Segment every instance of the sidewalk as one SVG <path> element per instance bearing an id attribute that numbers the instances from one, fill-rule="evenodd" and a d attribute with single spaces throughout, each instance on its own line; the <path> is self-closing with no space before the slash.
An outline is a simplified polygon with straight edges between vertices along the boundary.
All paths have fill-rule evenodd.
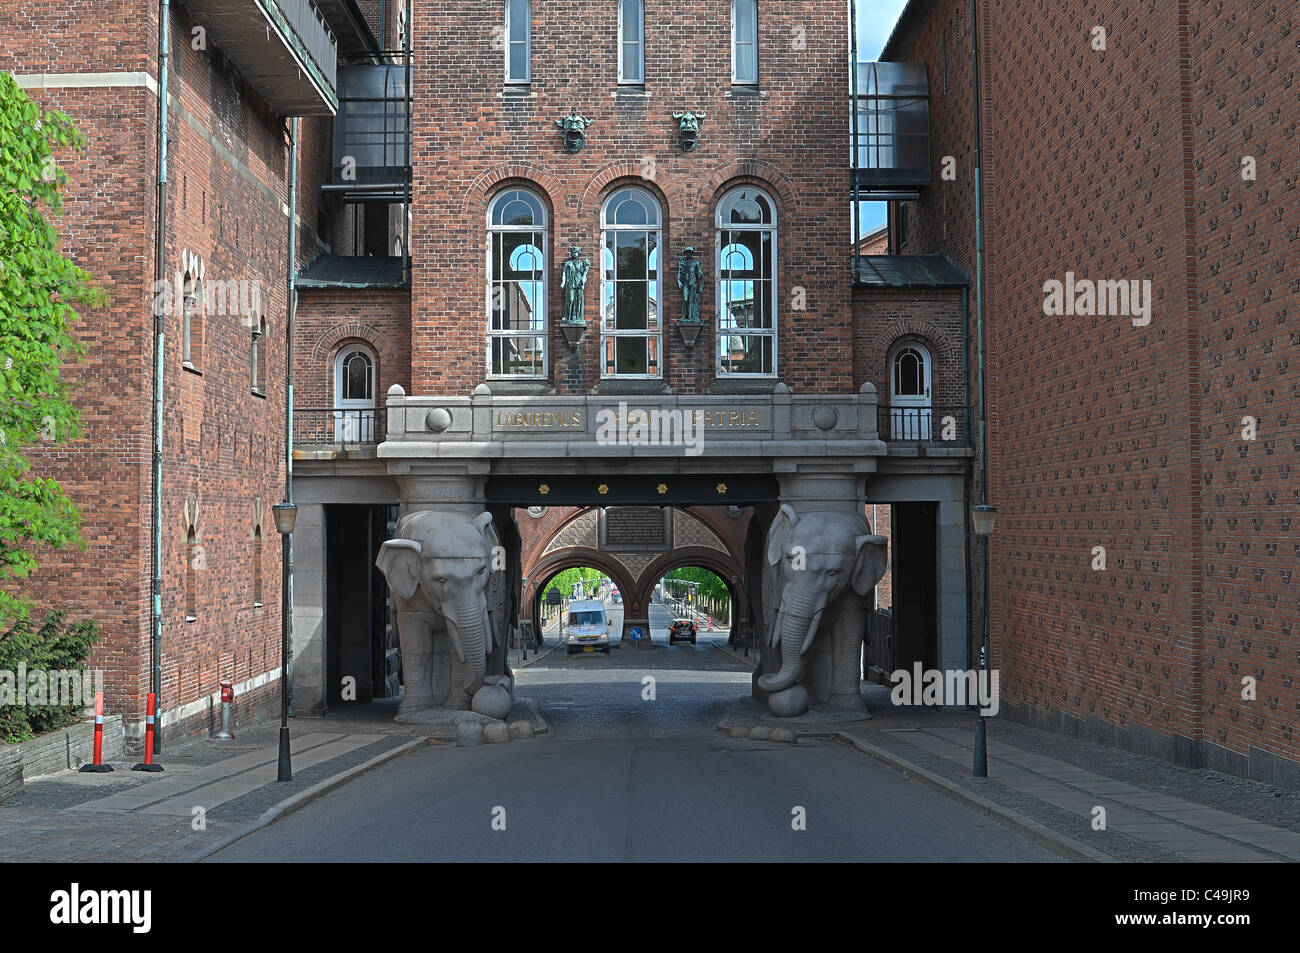
<path id="1" fill-rule="evenodd" d="M 62 771 L 28 780 L 23 792 L 0 803 L 0 862 L 172 862 L 189 860 L 242 830 L 264 823 L 362 772 L 430 741 L 428 729 L 391 725 L 391 710 L 363 720 L 355 717 L 299 718 L 291 722 L 292 781 L 277 782 L 279 723 L 242 729 L 231 742 L 201 739 L 165 751 L 156 759 L 165 769 L 157 774 L 129 770 L 139 757 L 112 763 L 114 772 L 101 774 Z"/>
<path id="2" fill-rule="evenodd" d="M 893 705 L 885 686 L 869 685 L 864 690 L 872 720 L 810 727 L 800 735 L 835 739 L 851 745 L 972 808 L 997 819 L 1035 841 L 1072 859 L 1105 862 L 1300 862 L 1300 793 L 1205 769 L 1185 769 L 1165 761 L 1086 742 L 996 718 L 988 719 L 988 778 L 972 777 L 975 713 Z M 730 706 L 722 727 L 780 723 L 753 699 Z M 1104 809 L 1105 829 L 1094 829 L 1099 807 Z"/>

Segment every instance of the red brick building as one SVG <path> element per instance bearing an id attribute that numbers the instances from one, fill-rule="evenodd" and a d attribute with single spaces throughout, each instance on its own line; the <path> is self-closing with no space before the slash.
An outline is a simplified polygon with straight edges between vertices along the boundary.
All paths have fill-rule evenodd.
<path id="1" fill-rule="evenodd" d="M 1295 477 L 1300 392 L 1288 367 L 1300 342 L 1294 322 L 1300 291 L 1288 266 L 1300 251 L 1300 212 L 1292 200 L 1300 154 L 1295 131 L 1297 53 L 1290 20 L 1269 8 L 1234 2 L 1207 6 L 1169 0 L 1138 8 L 1117 1 L 1083 11 L 1067 3 L 1019 4 L 979 3 L 990 501 L 1000 508 L 991 554 L 991 640 L 1009 714 L 1074 734 L 1291 787 L 1300 785 L 1300 703 L 1295 532 L 1300 496 Z M 952 157 L 952 176 L 895 205 L 892 218 L 903 253 L 945 252 L 974 275 L 974 143 L 970 5 L 911 2 L 881 58 L 928 65 L 934 167 Z M 1082 281 L 1150 281 L 1150 313 L 1047 314 L 1048 281 L 1066 282 L 1068 272 Z"/>
<path id="2" fill-rule="evenodd" d="M 90 22 L 106 24 L 93 52 L 29 37 L 54 35 L 56 15 L 25 2 L 0 3 L 0 65 L 91 135 L 91 150 L 72 167 L 67 247 L 112 285 L 113 306 L 87 318 L 87 439 L 47 465 L 88 513 L 92 553 L 57 556 L 50 602 L 76 602 L 107 623 L 98 657 L 109 671 L 114 701 L 137 717 L 150 680 L 150 402 L 158 103 L 171 102 L 165 270 L 260 282 L 267 331 L 256 344 L 262 397 L 252 393 L 252 329 L 218 315 L 194 316 L 185 368 L 182 314 L 165 317 L 162 705 L 169 730 L 202 728 L 219 678 L 234 678 L 256 707 L 279 679 L 279 553 L 269 505 L 281 497 L 284 330 L 294 290 L 294 688 L 302 712 L 341 704 L 339 684 L 357 676 L 360 702 L 400 692 L 400 673 L 378 550 L 400 511 L 490 511 L 519 588 L 593 550 L 556 544 L 598 527 L 609 506 L 669 507 L 696 547 L 625 559 L 625 626 L 646 622 L 650 576 L 708 558 L 735 589 L 738 623 L 761 636 L 774 622 L 763 540 L 779 504 L 870 515 L 893 551 L 864 663 L 876 678 L 912 664 L 962 670 L 978 663 L 980 567 L 968 509 L 982 491 L 978 436 L 978 315 L 987 351 L 988 499 L 1000 508 L 991 547 L 990 634 L 1007 712 L 1015 717 L 1166 756 L 1295 786 L 1296 640 L 1290 618 L 1296 389 L 1287 378 L 1296 160 L 1289 27 L 1265 12 L 1158 3 L 1140 16 L 1117 3 L 1082 20 L 1065 5 L 980 4 L 984 260 L 977 269 L 969 7 L 916 0 L 906 9 L 880 63 L 846 69 L 854 54 L 845 8 L 807 1 L 317 0 L 292 24 L 278 6 L 277 43 L 246 48 L 252 0 L 168 3 L 173 56 L 162 101 L 154 5 L 72 4 Z M 1045 284 L 1150 280 L 1131 313 L 1051 315 Z M 701 425 L 698 453 L 680 443 L 630 446 L 600 439 L 600 415 L 653 412 Z M 891 202 L 885 245 L 854 242 L 852 199 Z M 544 578 L 511 603 L 521 620 Z M 1241 700 L 1243 675 L 1256 680 L 1257 700 Z"/>

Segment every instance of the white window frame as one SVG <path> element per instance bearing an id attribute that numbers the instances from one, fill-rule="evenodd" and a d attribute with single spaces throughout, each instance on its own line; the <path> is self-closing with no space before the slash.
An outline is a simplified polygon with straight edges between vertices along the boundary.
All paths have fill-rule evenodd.
<path id="1" fill-rule="evenodd" d="M 748 86 L 757 86 L 759 79 L 758 46 L 758 0 L 732 0 L 732 16 L 731 20 L 732 30 L 731 50 L 732 56 L 731 84 L 735 85 Z M 739 48 L 742 41 L 737 32 L 737 24 L 738 20 L 736 8 L 738 2 L 747 2 L 752 4 L 753 10 L 753 31 L 750 37 L 745 41 L 751 47 L 753 58 L 753 78 L 746 80 L 738 79 L 737 67 L 739 60 Z"/>
<path id="2" fill-rule="evenodd" d="M 664 242 L 665 213 L 663 206 L 652 192 L 640 185 L 624 185 L 615 189 L 601 205 L 600 216 L 601 227 L 600 254 L 600 296 L 598 300 L 598 314 L 601 330 L 599 359 L 601 380 L 662 380 L 664 371 L 665 357 L 663 344 L 664 312 L 665 251 Z M 606 279 L 604 257 L 610 234 L 622 231 L 655 232 L 655 249 L 658 255 L 657 277 L 658 297 L 656 314 L 657 330 L 653 332 L 639 329 L 607 330 L 605 324 Z M 652 374 L 611 374 L 606 371 L 606 340 L 620 337 L 639 337 L 656 340 L 657 373 Z M 639 192 L 650 201 L 658 212 L 658 225 L 608 225 L 607 218 L 612 200 L 628 191 Z M 647 320 L 649 313 L 649 292 L 647 283 Z M 647 366 L 649 366 L 649 344 L 647 344 Z M 617 257 L 613 266 L 617 275 Z M 615 291 L 615 305 L 617 308 L 617 291 Z"/>
<path id="3" fill-rule="evenodd" d="M 520 84 L 525 85 L 531 83 L 531 0 L 523 0 L 527 21 L 524 27 L 524 37 L 523 41 L 525 53 L 524 68 L 524 76 L 520 78 L 511 76 L 511 55 L 512 47 L 516 41 L 512 41 L 512 30 L 513 26 L 511 18 L 512 0 L 505 0 L 504 33 L 504 71 L 506 84 Z"/>
<path id="4" fill-rule="evenodd" d="M 352 343 L 341 347 L 335 358 L 334 377 L 334 418 L 336 439 L 343 435 L 340 442 L 353 443 L 374 443 L 377 394 L 377 384 L 378 358 L 373 349 L 365 345 Z M 362 353 L 369 359 L 371 375 L 370 385 L 371 397 L 364 399 L 346 399 L 342 396 L 344 392 L 343 368 L 347 357 L 355 353 Z"/>
<path id="5" fill-rule="evenodd" d="M 889 393 L 890 438 L 897 440 L 932 440 L 934 365 L 933 356 L 927 344 L 913 338 L 907 338 L 893 345 L 888 354 L 890 386 Z M 920 360 L 920 368 L 925 377 L 924 394 L 899 396 L 898 392 L 897 363 L 905 351 L 913 351 Z"/>
<path id="6" fill-rule="evenodd" d="M 754 186 L 742 185 L 728 190 L 719 200 L 715 212 L 715 265 L 714 269 L 715 289 L 715 376 L 720 379 L 773 379 L 779 374 L 779 330 L 781 318 L 779 284 L 779 218 L 777 205 L 768 190 Z M 771 234 L 772 262 L 771 288 L 772 312 L 771 329 L 741 329 L 729 328 L 725 334 L 721 311 L 725 297 L 722 290 L 723 252 L 723 231 L 765 231 Z M 744 373 L 723 370 L 721 342 L 724 338 L 739 336 L 767 336 L 771 338 L 772 372 Z M 736 192 L 752 192 L 762 195 L 772 210 L 772 219 L 769 224 L 741 226 L 722 222 L 723 208 Z"/>
<path id="7" fill-rule="evenodd" d="M 550 276 L 549 237 L 549 223 L 547 207 L 540 194 L 529 188 L 512 186 L 501 190 L 488 203 L 486 216 L 485 269 L 485 318 L 487 334 L 485 345 L 485 377 L 491 380 L 539 381 L 549 379 L 549 331 L 548 310 Z M 492 372 L 492 345 L 495 338 L 526 337 L 531 335 L 511 329 L 497 331 L 492 328 L 494 275 L 493 266 L 493 235 L 497 233 L 541 233 L 541 291 L 536 312 L 542 316 L 542 329 L 535 334 L 542 338 L 542 370 L 536 375 L 510 374 L 496 374 Z M 525 192 L 538 202 L 541 212 L 541 220 L 529 226 L 493 225 L 493 212 L 500 201 L 511 192 Z"/>
<path id="8" fill-rule="evenodd" d="M 638 15 L 638 32 L 639 40 L 635 42 L 638 50 L 639 77 L 631 78 L 624 75 L 624 49 L 631 43 L 626 39 L 625 26 L 625 12 L 626 0 L 617 0 L 618 4 L 618 83 L 624 85 L 645 85 L 645 48 L 646 42 L 644 20 L 644 0 L 636 0 Z"/>

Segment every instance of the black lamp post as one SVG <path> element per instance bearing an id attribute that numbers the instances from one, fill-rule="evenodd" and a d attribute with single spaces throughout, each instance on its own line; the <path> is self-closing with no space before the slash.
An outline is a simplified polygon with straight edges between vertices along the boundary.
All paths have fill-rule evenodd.
<path id="1" fill-rule="evenodd" d="M 984 685 L 989 685 L 989 634 L 988 615 L 989 599 L 988 568 L 989 538 L 994 530 L 997 508 L 985 502 L 971 508 L 973 530 L 982 542 L 981 603 L 981 628 L 980 673 Z M 979 710 L 975 737 L 973 775 L 979 777 L 988 777 L 986 722 L 982 706 Z"/>
<path id="2" fill-rule="evenodd" d="M 277 781 L 292 781 L 288 719 L 288 702 L 289 622 L 290 602 L 289 591 L 291 567 L 290 541 L 296 520 L 297 508 L 293 502 L 279 502 L 272 507 L 276 527 L 282 538 L 282 598 L 281 717 L 281 725 L 279 737 L 279 756 Z"/>

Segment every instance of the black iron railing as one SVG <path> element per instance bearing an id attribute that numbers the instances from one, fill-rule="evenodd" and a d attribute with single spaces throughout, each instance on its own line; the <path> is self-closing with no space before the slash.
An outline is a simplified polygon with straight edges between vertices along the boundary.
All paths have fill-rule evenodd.
<path id="1" fill-rule="evenodd" d="M 945 405 L 913 406 L 877 404 L 877 425 L 880 439 L 889 442 L 944 445 L 956 447 L 972 447 L 970 407 L 965 405 Z"/>
<path id="2" fill-rule="evenodd" d="M 383 440 L 386 414 L 383 408 L 369 409 L 338 409 L 294 408 L 294 445 L 299 448 L 364 446 L 377 444 Z"/>

